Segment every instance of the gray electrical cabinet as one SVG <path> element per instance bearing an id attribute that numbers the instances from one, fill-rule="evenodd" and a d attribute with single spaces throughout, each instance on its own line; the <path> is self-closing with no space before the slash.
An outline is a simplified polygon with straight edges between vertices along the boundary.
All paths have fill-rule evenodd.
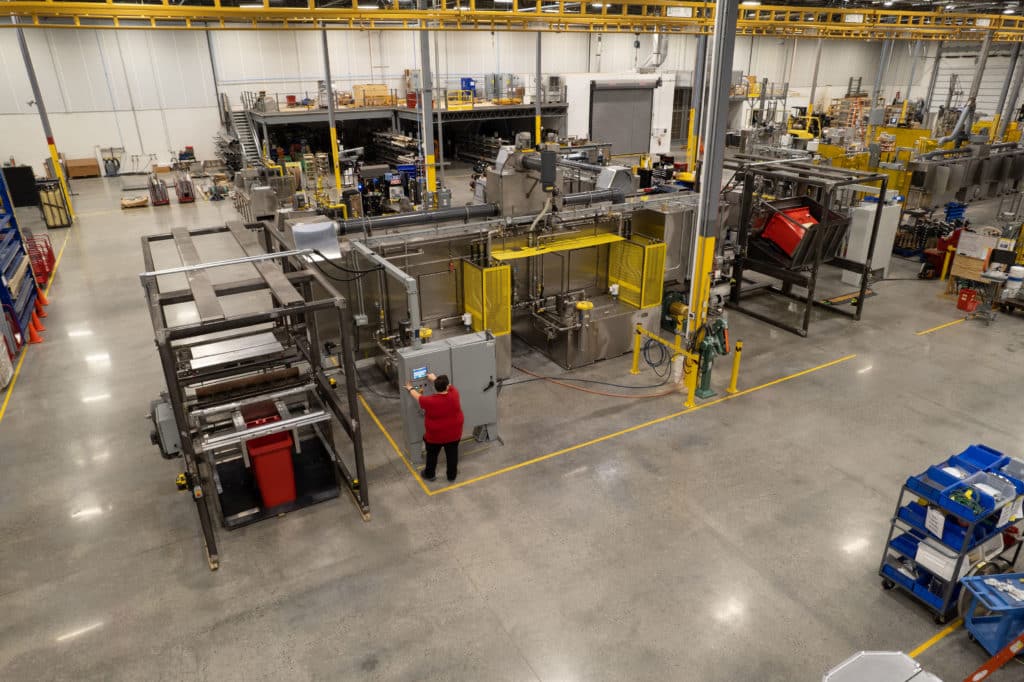
<path id="1" fill-rule="evenodd" d="M 465 417 L 463 437 L 471 436 L 479 441 L 497 440 L 497 379 L 495 338 L 487 332 L 478 332 L 429 342 L 418 348 L 405 348 L 398 351 L 397 369 L 399 386 L 403 386 L 408 382 L 427 396 L 434 393 L 432 382 L 427 380 L 426 374 L 447 375 L 460 394 L 461 406 Z M 404 448 L 409 455 L 421 455 L 423 451 L 424 422 L 423 413 L 418 404 L 407 392 L 402 391 L 401 402 L 403 424 Z"/>

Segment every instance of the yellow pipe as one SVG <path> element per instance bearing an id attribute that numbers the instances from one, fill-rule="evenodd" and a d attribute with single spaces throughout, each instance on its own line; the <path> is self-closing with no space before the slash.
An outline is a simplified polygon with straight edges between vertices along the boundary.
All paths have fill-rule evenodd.
<path id="1" fill-rule="evenodd" d="M 541 116 L 537 115 L 539 116 L 535 116 L 535 146 L 539 149 L 542 142 L 541 137 L 542 131 L 542 127 Z"/>
<path id="2" fill-rule="evenodd" d="M 908 100 L 904 99 L 900 115 L 900 123 L 906 123 L 906 116 L 908 105 Z"/>
<path id="3" fill-rule="evenodd" d="M 54 168 L 54 172 L 58 180 L 67 205 L 70 217 L 73 222 L 75 215 L 70 196 L 70 194 L 60 161 L 57 149 L 51 138 L 48 142 L 48 146 L 52 163 Z"/>
<path id="4" fill-rule="evenodd" d="M 341 179 L 341 174 L 338 147 L 337 133 L 336 128 L 332 126 L 330 130 L 330 134 L 332 155 L 332 159 L 334 167 L 335 187 L 340 197 L 341 195 L 342 188 Z"/>
<path id="5" fill-rule="evenodd" d="M 734 394 L 738 392 L 737 385 L 739 372 L 740 368 L 741 356 L 743 345 L 743 341 L 737 341 L 735 345 L 735 349 L 729 386 L 726 390 L 728 394 Z"/>

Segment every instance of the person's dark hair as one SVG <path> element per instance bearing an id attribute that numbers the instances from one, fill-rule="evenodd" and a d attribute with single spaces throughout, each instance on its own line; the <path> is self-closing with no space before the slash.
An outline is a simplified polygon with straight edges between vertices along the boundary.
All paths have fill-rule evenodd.
<path id="1" fill-rule="evenodd" d="M 448 387 L 450 383 L 449 379 L 447 375 L 440 375 L 435 378 L 434 384 L 435 390 L 439 393 L 444 392 Z"/>

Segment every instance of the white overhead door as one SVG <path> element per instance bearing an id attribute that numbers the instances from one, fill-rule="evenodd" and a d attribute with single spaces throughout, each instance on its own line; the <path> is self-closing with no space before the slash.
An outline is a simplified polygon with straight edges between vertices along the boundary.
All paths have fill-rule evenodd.
<path id="1" fill-rule="evenodd" d="M 931 111 L 937 111 L 939 107 L 945 105 L 950 89 L 951 77 L 956 74 L 957 82 L 954 88 L 951 103 L 955 107 L 964 105 L 971 88 L 977 64 L 977 53 L 961 54 L 948 54 L 944 53 L 939 63 L 939 73 L 931 106 Z M 999 96 L 1009 68 L 1009 56 L 989 56 L 979 90 L 976 105 L 977 112 L 986 118 L 995 114 Z M 916 89 L 911 93 L 913 98 L 923 96 L 924 92 Z"/>

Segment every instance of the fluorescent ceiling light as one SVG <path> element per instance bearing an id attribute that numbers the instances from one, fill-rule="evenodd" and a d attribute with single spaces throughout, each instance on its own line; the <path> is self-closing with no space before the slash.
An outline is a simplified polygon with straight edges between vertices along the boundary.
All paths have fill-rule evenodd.
<path id="1" fill-rule="evenodd" d="M 1004 14 L 1011 14 L 1015 13 L 1015 9 L 1011 8 L 1008 8 L 1003 11 Z"/>
<path id="2" fill-rule="evenodd" d="M 247 3 L 245 4 L 240 4 L 238 8 L 251 9 L 263 9 L 264 5 L 261 3 Z"/>
<path id="3" fill-rule="evenodd" d="M 893 0 L 886 0 L 883 4 L 884 6 L 889 7 L 893 5 Z"/>
<path id="4" fill-rule="evenodd" d="M 494 0 L 495 5 L 496 4 L 504 4 L 509 5 L 513 4 L 513 0 Z"/>
<path id="5" fill-rule="evenodd" d="M 761 2 L 758 0 L 745 0 L 740 4 L 743 6 L 760 6 Z"/>

